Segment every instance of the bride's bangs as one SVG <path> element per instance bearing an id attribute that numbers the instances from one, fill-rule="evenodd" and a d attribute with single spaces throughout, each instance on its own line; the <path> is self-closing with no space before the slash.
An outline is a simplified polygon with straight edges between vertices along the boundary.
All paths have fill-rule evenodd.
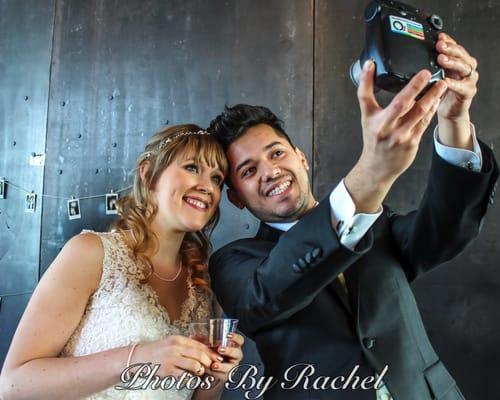
<path id="1" fill-rule="evenodd" d="M 206 163 L 211 168 L 218 168 L 223 174 L 225 178 L 228 173 L 228 162 L 224 151 L 221 145 L 214 138 L 209 135 L 190 135 L 179 139 L 182 143 L 178 143 L 177 149 L 174 150 L 173 157 L 180 156 L 184 159 L 193 159 L 197 164 Z"/>

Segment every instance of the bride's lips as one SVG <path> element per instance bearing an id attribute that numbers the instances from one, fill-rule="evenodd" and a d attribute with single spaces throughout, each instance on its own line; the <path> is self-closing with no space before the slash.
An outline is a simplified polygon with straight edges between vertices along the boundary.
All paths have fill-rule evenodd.
<path id="1" fill-rule="evenodd" d="M 183 199 L 184 203 L 196 210 L 202 212 L 207 212 L 209 209 L 209 204 L 207 201 L 197 197 L 191 196 L 184 196 Z"/>

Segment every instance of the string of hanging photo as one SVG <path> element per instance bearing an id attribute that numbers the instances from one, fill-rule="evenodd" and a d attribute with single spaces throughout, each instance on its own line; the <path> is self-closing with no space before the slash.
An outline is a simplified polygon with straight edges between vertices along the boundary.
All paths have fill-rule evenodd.
<path id="1" fill-rule="evenodd" d="M 113 215 L 117 213 L 116 203 L 119 197 L 119 194 L 132 188 L 132 186 L 129 186 L 116 191 L 112 190 L 108 193 L 100 194 L 91 196 L 79 197 L 72 196 L 71 198 L 44 194 L 39 195 L 42 197 L 60 199 L 67 201 L 67 213 L 69 220 L 81 219 L 82 214 L 79 201 L 103 197 L 105 204 L 106 215 Z M 7 189 L 11 187 L 25 193 L 24 211 L 27 213 L 35 213 L 36 211 L 38 194 L 33 191 L 29 191 L 9 181 L 5 178 L 0 178 L 0 200 L 4 200 L 7 199 Z"/>

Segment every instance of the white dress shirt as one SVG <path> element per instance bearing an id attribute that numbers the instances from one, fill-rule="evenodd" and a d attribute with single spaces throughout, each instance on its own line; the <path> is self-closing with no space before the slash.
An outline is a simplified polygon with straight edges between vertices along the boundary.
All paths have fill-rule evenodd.
<path id="1" fill-rule="evenodd" d="M 342 180 L 331 192 L 329 197 L 334 223 L 334 228 L 338 235 L 342 244 L 349 249 L 353 250 L 373 224 L 382 213 L 382 205 L 377 213 L 369 214 L 359 213 L 355 215 L 355 205 Z M 454 165 L 469 169 L 476 172 L 480 172 L 482 165 L 482 156 L 479 144 L 477 139 L 474 125 L 471 123 L 471 131 L 473 142 L 473 151 L 451 147 L 441 144 L 438 139 L 438 125 L 434 130 L 434 142 L 437 154 L 446 161 Z M 266 222 L 269 226 L 282 231 L 286 231 L 299 221 L 293 221 L 284 223 Z"/>

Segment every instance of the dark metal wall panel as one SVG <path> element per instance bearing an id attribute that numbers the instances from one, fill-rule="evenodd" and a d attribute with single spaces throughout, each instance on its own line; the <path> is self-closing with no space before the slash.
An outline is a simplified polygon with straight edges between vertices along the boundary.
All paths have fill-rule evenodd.
<path id="1" fill-rule="evenodd" d="M 496 399 L 500 390 L 500 384 L 494 372 L 498 371 L 500 340 L 500 326 L 495 310 L 500 301 L 500 276 L 498 260 L 500 256 L 499 232 L 500 210 L 495 205 L 489 211 L 481 236 L 457 258 L 419 280 L 413 287 L 428 331 L 435 348 L 458 382 L 467 398 L 480 399 Z M 348 71 L 350 65 L 360 54 L 364 41 L 363 10 L 368 1 L 317 0 L 315 8 L 315 43 L 314 150 L 314 183 L 316 195 L 322 196 L 348 172 L 359 156 L 362 146 L 359 108 L 354 87 L 350 81 Z M 468 49 L 479 61 L 480 82 L 479 91 L 472 108 L 472 118 L 480 138 L 493 148 L 498 150 L 500 138 L 497 119 L 500 112 L 500 104 L 496 98 L 500 88 L 500 81 L 496 76 L 496 67 L 500 61 L 500 55 L 494 50 L 500 36 L 500 1 L 447 1 L 437 2 L 415 0 L 411 3 L 443 16 L 446 30 Z M 432 132 L 429 128 L 413 166 L 396 182 L 386 202 L 397 210 L 408 211 L 417 205 L 424 190 L 432 152 Z M 381 98 L 382 104 L 387 104 L 391 97 L 384 94 Z"/>
<path id="2" fill-rule="evenodd" d="M 81 201 L 82 220 L 68 220 L 66 208 L 67 198 L 93 196 L 126 187 L 131 181 L 129 173 L 137 156 L 151 133 L 162 125 L 193 122 L 206 126 L 215 115 L 221 112 L 225 104 L 247 103 L 267 105 L 286 121 L 289 134 L 309 157 L 312 153 L 313 2 L 300 0 L 246 1 L 233 2 L 215 1 L 57 1 L 51 93 L 49 109 L 45 193 L 60 198 L 48 198 L 44 204 L 41 255 L 41 267 L 44 272 L 67 240 L 83 228 L 105 230 L 113 219 L 105 214 L 103 197 Z M 250 214 L 236 209 L 224 199 L 222 206 L 222 218 L 213 240 L 215 248 L 239 237 L 251 235 L 256 229 L 258 223 Z M 259 358 L 252 343 L 247 341 L 244 362 L 259 363 Z M 240 398 L 239 394 L 229 393 L 227 398 Z"/>
<path id="3" fill-rule="evenodd" d="M 90 196 L 125 187 L 130 183 L 129 171 L 151 132 L 167 123 L 172 124 L 194 121 L 204 126 L 227 104 L 245 102 L 263 104 L 272 108 L 287 121 L 291 135 L 307 154 L 311 154 L 312 106 L 312 1 L 242 1 L 234 2 L 212 1 L 129 1 L 58 1 L 57 5 L 48 136 L 45 193 L 62 197 Z M 47 199 L 44 209 L 44 222 L 42 232 L 42 270 L 46 269 L 66 240 L 84 228 L 106 229 L 112 218 L 104 216 L 103 198 L 81 201 L 82 220 L 68 221 L 65 199 Z M 256 221 L 247 213 L 242 213 L 224 203 L 221 227 L 214 236 L 215 247 L 256 229 Z"/>
<path id="4" fill-rule="evenodd" d="M 31 291 L 36 282 L 39 247 L 43 272 L 67 240 L 83 228 L 106 229 L 112 219 L 104 214 L 104 198 L 81 201 L 82 220 L 68 221 L 65 198 L 101 194 L 128 186 L 133 162 L 151 132 L 163 125 L 191 121 L 204 125 L 227 104 L 242 102 L 267 105 L 286 121 L 289 133 L 310 159 L 314 156 L 314 182 L 316 195 L 321 196 L 349 170 L 359 155 L 361 144 L 358 107 L 354 89 L 348 79 L 347 68 L 361 51 L 364 29 L 361 19 L 365 1 L 297 0 L 249 1 L 74 1 L 17 2 L 0 0 L 0 86 L 2 90 L 0 156 L 0 175 L 17 174 L 26 188 L 41 192 L 42 169 L 26 166 L 29 153 L 47 151 L 44 193 L 49 196 L 44 203 L 42 237 L 40 246 L 40 198 L 37 215 L 24 214 L 22 193 L 10 189 L 8 200 L 0 200 L 0 267 L 2 274 L 0 289 Z M 498 360 L 498 324 L 494 319 L 494 305 L 498 303 L 499 276 L 495 260 L 498 256 L 498 207 L 492 207 L 481 238 L 458 259 L 417 283 L 415 290 L 431 339 L 469 398 L 489 399 L 500 389 L 493 374 Z M 480 90 L 473 109 L 473 118 L 484 141 L 498 149 L 500 138 L 494 122 L 500 106 L 494 97 L 500 87 L 494 70 L 499 57 L 491 48 L 498 39 L 499 0 L 442 2 L 437 5 L 417 0 L 413 3 L 430 7 L 444 17 L 451 33 L 472 50 L 480 61 Z M 422 190 L 426 181 L 432 141 L 427 134 L 415 164 L 395 186 L 388 200 L 399 210 L 409 210 L 419 201 L 412 195 Z M 248 213 L 238 211 L 224 200 L 222 219 L 214 238 L 215 247 L 255 231 L 257 223 Z M 15 314 L 0 312 L 1 340 L 7 327 L 12 332 L 27 298 L 10 306 L 13 297 L 2 304 Z M 48 117 L 48 140 L 44 144 L 53 11 L 56 15 L 51 92 Z M 247 362 L 257 361 L 255 351 L 248 351 Z"/>
<path id="5" fill-rule="evenodd" d="M 4 359 L 10 345 L 11 339 L 32 293 L 28 293 L 11 296 L 2 297 L 0 301 L 0 370 L 2 367 Z"/>
<path id="6" fill-rule="evenodd" d="M 2 278 L 8 274 L 10 279 L 0 279 L 0 293 L 17 291 L 33 288 L 38 279 L 38 245 L 40 237 L 42 180 L 43 168 L 29 165 L 29 157 L 32 152 L 43 153 L 45 148 L 45 140 L 52 32 L 53 2 L 24 1 L 26 2 L 0 1 L 0 86 L 2 90 L 2 105 L 0 109 L 0 127 L 2 134 L 0 141 L 0 177 L 4 177 L 13 184 L 23 187 L 29 191 L 34 190 L 39 195 L 35 214 L 24 213 L 25 193 L 13 187 L 8 187 L 8 198 L 0 200 L 0 266 Z M 30 27 L 22 30 L 18 27 Z"/>
<path id="7" fill-rule="evenodd" d="M 42 199 L 43 166 L 29 166 L 29 157 L 32 152 L 43 153 L 45 149 L 47 110 L 54 2 L 48 1 L 27 0 L 21 2 L 10 0 L 0 0 L 0 145 L 0 178 L 4 177 L 13 185 L 7 186 L 7 199 L 0 199 L 0 295 L 3 299 L 3 306 L 0 310 L 0 364 L 2 363 L 6 350 L 27 300 L 26 296 L 32 291 L 38 281 Z M 38 194 L 36 213 L 24 213 L 26 193 L 14 187 L 14 185 Z"/>

